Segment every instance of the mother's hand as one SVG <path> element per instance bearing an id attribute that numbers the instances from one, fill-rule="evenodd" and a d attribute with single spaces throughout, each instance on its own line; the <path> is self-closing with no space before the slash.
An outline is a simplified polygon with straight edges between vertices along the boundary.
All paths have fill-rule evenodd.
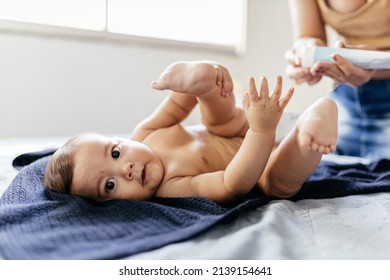
<path id="1" fill-rule="evenodd" d="M 311 72 L 311 69 L 302 67 L 300 61 L 297 64 L 294 60 L 294 55 L 293 60 L 289 59 L 288 58 L 289 54 L 287 53 L 290 51 L 286 51 L 286 58 L 288 63 L 286 69 L 286 73 L 289 78 L 295 81 L 296 84 L 309 83 L 307 84 L 312 85 L 317 83 L 321 80 L 322 76 L 322 75 L 319 71 L 317 72 Z"/>
<path id="2" fill-rule="evenodd" d="M 320 39 L 316 38 L 300 38 L 295 41 L 292 47 L 286 51 L 285 55 L 285 59 L 287 63 L 286 72 L 287 76 L 298 84 L 307 83 L 311 85 L 315 84 L 321 80 L 322 76 L 319 72 L 315 73 L 310 71 L 311 69 L 306 67 L 302 67 L 301 60 L 302 60 L 301 56 L 305 48 L 317 46 L 322 46 L 326 43 Z"/>
<path id="3" fill-rule="evenodd" d="M 336 62 L 333 63 L 318 62 L 310 68 L 310 71 L 313 76 L 318 75 L 330 77 L 336 81 L 349 84 L 353 86 L 359 86 L 369 81 L 375 73 L 375 70 L 371 69 L 364 69 L 355 65 L 340 55 L 336 54 L 332 54 L 332 59 Z"/>
<path id="4" fill-rule="evenodd" d="M 349 84 L 353 86 L 359 86 L 369 81 L 376 72 L 376 70 L 370 69 L 364 69 L 355 65 L 351 62 L 340 55 L 334 53 L 332 57 L 335 63 L 321 62 L 317 62 L 310 68 L 303 68 L 301 65 L 301 57 L 300 55 L 302 46 L 304 47 L 317 45 L 321 45 L 322 42 L 305 39 L 304 41 L 300 39 L 294 44 L 293 48 L 289 49 L 285 54 L 285 58 L 287 62 L 286 72 L 288 77 L 294 80 L 297 84 L 306 83 L 312 85 L 320 81 L 323 76 L 329 77 L 338 82 Z M 347 47 L 344 43 L 337 41 L 335 47 L 340 48 Z M 368 49 L 364 46 L 361 46 L 360 49 Z"/>

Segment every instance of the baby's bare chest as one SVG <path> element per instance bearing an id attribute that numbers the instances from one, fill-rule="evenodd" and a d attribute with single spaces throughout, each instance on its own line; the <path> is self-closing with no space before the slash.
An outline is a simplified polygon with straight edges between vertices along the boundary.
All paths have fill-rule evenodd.
<path id="1" fill-rule="evenodd" d="M 179 125 L 174 127 L 162 129 L 152 133 L 144 142 L 152 148 L 159 156 L 164 165 L 166 179 L 183 176 L 194 176 L 203 173 L 212 172 L 220 170 L 224 170 L 237 152 L 242 142 L 241 138 L 225 138 L 214 135 L 201 128 L 185 129 Z"/>

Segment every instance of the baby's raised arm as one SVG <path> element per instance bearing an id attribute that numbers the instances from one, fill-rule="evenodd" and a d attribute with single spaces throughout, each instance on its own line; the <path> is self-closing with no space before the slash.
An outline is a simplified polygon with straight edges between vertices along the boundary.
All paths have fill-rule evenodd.
<path id="1" fill-rule="evenodd" d="M 261 77 L 260 82 L 259 91 L 257 91 L 253 76 L 249 78 L 249 90 L 246 94 L 244 100 L 244 111 L 250 127 L 239 150 L 225 171 L 224 177 L 224 181 L 227 188 L 243 194 L 249 191 L 258 181 L 264 170 L 274 145 L 275 139 L 275 131 L 285 108 L 289 102 L 293 94 L 293 88 L 289 88 L 286 95 L 282 97 L 282 77 L 278 75 L 275 87 L 272 94 L 269 94 L 268 83 L 265 77 Z"/>

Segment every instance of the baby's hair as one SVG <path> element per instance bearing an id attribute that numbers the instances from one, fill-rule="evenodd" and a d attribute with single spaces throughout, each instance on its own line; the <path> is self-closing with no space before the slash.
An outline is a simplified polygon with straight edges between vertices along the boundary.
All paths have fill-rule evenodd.
<path id="1" fill-rule="evenodd" d="M 45 174 L 44 183 L 46 187 L 51 190 L 56 192 L 70 194 L 71 192 L 71 186 L 73 177 L 74 155 L 77 145 L 79 137 L 85 134 L 81 134 L 74 137 L 70 139 L 52 155 L 48 163 Z"/>

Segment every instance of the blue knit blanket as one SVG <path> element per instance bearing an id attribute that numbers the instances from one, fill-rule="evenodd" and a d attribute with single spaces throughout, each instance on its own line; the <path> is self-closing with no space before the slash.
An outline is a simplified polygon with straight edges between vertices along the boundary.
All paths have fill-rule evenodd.
<path id="1" fill-rule="evenodd" d="M 96 204 L 79 197 L 47 191 L 43 184 L 44 171 L 49 157 L 38 158 L 34 158 L 32 163 L 23 167 L 2 196 L 0 202 L 0 253 L 4 259 L 116 259 L 155 249 L 173 243 L 189 239 L 219 223 L 227 223 L 238 217 L 242 211 L 246 211 L 268 203 L 272 199 L 255 190 L 231 207 L 222 207 L 205 198 L 156 198 L 150 201 L 113 201 Z M 323 161 L 316 171 L 303 186 L 302 190 L 290 200 L 309 198 L 325 198 L 390 190 L 390 160 L 381 160 L 368 165 L 359 164 L 339 165 Z"/>

